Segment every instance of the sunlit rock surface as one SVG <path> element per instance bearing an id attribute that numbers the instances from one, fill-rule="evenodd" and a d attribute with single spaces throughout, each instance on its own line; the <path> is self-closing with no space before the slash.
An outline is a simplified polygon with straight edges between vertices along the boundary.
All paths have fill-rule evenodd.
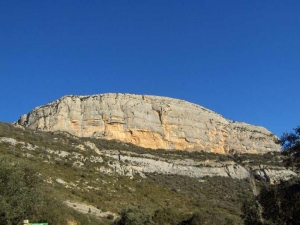
<path id="1" fill-rule="evenodd" d="M 98 94 L 100 95 L 82 96 L 65 96 L 60 99 L 45 105 L 35 108 L 29 113 L 22 116 L 15 124 L 35 129 L 47 131 L 57 131 L 55 130 L 67 131 L 80 137 L 91 137 L 109 139 L 115 139 L 144 147 L 155 149 L 159 148 L 170 149 L 204 151 L 226 154 L 232 151 L 244 153 L 265 153 L 271 151 L 280 151 L 280 145 L 275 143 L 277 137 L 263 127 L 228 120 L 216 113 L 201 106 L 181 100 L 163 97 L 144 95 L 122 94 Z"/>

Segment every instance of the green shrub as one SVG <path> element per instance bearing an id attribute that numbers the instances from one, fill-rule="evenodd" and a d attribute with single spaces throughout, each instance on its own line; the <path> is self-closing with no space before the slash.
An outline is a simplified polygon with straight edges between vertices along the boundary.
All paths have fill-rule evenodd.
<path id="1" fill-rule="evenodd" d="M 148 209 L 142 206 L 135 207 L 131 206 L 122 210 L 120 214 L 121 218 L 120 219 L 116 224 L 119 225 L 153 225 L 154 223 L 152 219 L 152 215 L 151 212 L 148 211 Z"/>
<path id="2" fill-rule="evenodd" d="M 0 156 L 0 225 L 15 225 L 20 224 L 22 220 L 27 219 L 38 222 L 47 222 L 50 224 L 55 224 L 66 225 L 68 219 L 73 219 L 81 225 L 95 225 L 100 223 L 93 218 L 89 218 L 64 205 L 61 199 L 56 198 L 52 190 L 43 182 L 44 178 L 42 176 L 33 166 L 29 165 L 26 161 L 10 157 L 11 156 Z"/>

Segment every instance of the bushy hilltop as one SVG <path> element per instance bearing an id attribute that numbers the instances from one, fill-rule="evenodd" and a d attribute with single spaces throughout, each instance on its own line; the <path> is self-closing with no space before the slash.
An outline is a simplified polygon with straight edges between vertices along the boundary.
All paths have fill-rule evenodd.
<path id="1" fill-rule="evenodd" d="M 1 162 L 5 161 L 13 167 L 22 170 L 22 165 L 31 166 L 42 177 L 41 190 L 46 190 L 48 195 L 57 201 L 55 210 L 49 206 L 52 212 L 28 215 L 28 219 L 35 218 L 41 220 L 46 218 L 53 224 L 131 224 L 122 221 L 126 218 L 132 218 L 139 224 L 196 224 L 197 220 L 207 221 L 213 224 L 243 224 L 241 217 L 241 206 L 243 202 L 259 192 L 260 186 L 278 182 L 283 179 L 289 179 L 297 175 L 292 171 L 285 169 L 282 164 L 283 156 L 275 152 L 270 152 L 262 155 L 244 154 L 224 155 L 202 151 L 198 152 L 173 151 L 160 149 L 156 150 L 144 148 L 135 145 L 114 140 L 108 140 L 83 137 L 78 137 L 69 133 L 60 131 L 48 132 L 16 127 L 9 124 L 0 123 L 0 158 Z M 8 207 L 6 212 L 14 211 Z"/>
<path id="2" fill-rule="evenodd" d="M 89 137 L 100 138 L 110 140 L 114 139 L 133 144 L 143 147 L 155 149 L 183 150 L 204 151 L 225 154 L 232 152 L 251 153 L 261 154 L 271 151 L 280 151 L 280 146 L 276 141 L 278 138 L 265 128 L 244 123 L 228 120 L 216 113 L 201 106 L 181 100 L 163 97 L 146 95 L 118 94 L 98 94 L 100 95 L 82 96 L 67 96 L 45 105 L 36 108 L 27 114 L 22 116 L 16 123 L 23 126 L 38 130 L 51 131 L 66 131 L 80 137 Z"/>

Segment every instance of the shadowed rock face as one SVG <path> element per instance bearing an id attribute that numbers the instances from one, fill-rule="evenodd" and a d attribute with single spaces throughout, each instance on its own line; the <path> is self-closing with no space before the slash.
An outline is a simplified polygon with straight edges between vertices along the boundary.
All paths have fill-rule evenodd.
<path id="1" fill-rule="evenodd" d="M 270 151 L 280 151 L 280 146 L 275 143 L 276 136 L 263 127 L 255 126 L 243 123 L 227 120 L 220 115 L 203 107 L 181 100 L 163 97 L 143 95 L 121 94 L 99 94 L 101 95 L 81 96 L 67 96 L 43 106 L 37 107 L 27 114 L 23 116 L 15 123 L 29 128 L 47 131 L 57 131 L 55 130 L 67 131 L 75 135 L 82 137 L 90 137 L 110 139 L 116 139 L 121 141 L 130 142 L 141 147 L 186 150 L 201 150 L 218 153 L 225 154 L 233 150 L 237 152 L 248 153 L 264 153 Z"/>

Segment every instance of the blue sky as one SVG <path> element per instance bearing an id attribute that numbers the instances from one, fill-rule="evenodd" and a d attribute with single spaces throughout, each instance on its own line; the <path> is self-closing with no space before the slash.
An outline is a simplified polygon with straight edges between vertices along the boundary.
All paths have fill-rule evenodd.
<path id="1" fill-rule="evenodd" d="M 146 94 L 165 96 L 186 100 L 203 106 L 217 112 L 229 119 L 263 126 L 279 136 L 285 131 L 289 131 L 300 124 L 299 86 L 300 82 L 300 1 L 264 0 L 206 0 L 188 1 L 166 0 L 136 1 L 114 0 L 108 1 L 92 0 L 88 1 L 68 0 L 61 1 L 2 0 L 0 4 L 0 73 L 1 79 L 0 120 L 7 122 L 15 121 L 23 114 L 36 107 L 70 94 L 81 95 L 116 92 L 121 93 Z"/>

